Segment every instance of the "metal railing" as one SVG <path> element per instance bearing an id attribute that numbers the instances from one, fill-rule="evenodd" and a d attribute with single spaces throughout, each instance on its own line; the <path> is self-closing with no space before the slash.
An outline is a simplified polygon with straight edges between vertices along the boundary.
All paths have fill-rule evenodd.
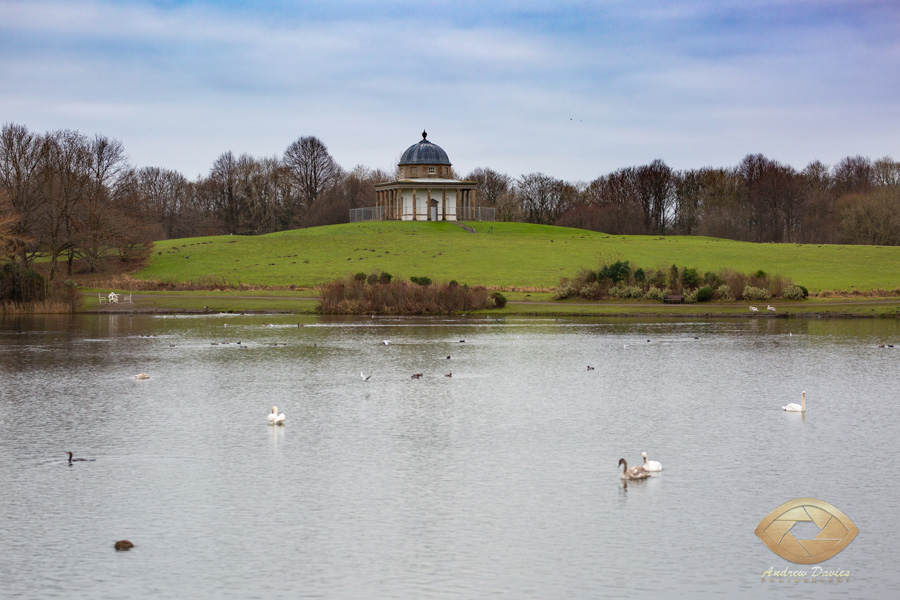
<path id="1" fill-rule="evenodd" d="M 496 211 L 495 207 L 457 207 L 457 211 L 456 220 L 467 221 L 495 221 Z M 384 207 L 365 207 L 361 208 L 350 209 L 349 214 L 349 222 L 353 223 L 356 222 L 385 220 L 385 211 Z M 418 216 L 420 220 L 427 218 L 423 213 Z"/>

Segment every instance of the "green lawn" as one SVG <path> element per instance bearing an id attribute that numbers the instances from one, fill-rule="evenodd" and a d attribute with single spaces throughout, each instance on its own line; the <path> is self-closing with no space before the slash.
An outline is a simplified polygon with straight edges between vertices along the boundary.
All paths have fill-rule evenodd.
<path id="1" fill-rule="evenodd" d="M 665 236 L 615 236 L 583 230 L 516 223 L 468 223 L 479 231 L 474 235 L 448 222 L 369 222 L 302 229 L 259 236 L 219 236 L 155 242 L 151 263 L 136 276 L 183 281 L 214 275 L 233 283 L 310 287 L 350 274 L 386 271 L 397 277 L 428 276 L 435 280 L 513 288 L 554 288 L 562 277 L 575 275 L 580 268 L 597 268 L 602 263 L 625 259 L 635 268 L 666 268 L 674 263 L 707 271 L 728 268 L 750 273 L 760 269 L 787 277 L 811 290 L 892 289 L 900 287 L 900 247 L 774 244 L 758 244 L 703 237 Z"/>

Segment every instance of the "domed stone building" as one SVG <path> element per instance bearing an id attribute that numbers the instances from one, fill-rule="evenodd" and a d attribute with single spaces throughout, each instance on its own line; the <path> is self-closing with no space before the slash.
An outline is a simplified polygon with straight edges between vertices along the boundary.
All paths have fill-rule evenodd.
<path id="1" fill-rule="evenodd" d="M 422 140 L 405 150 L 400 158 L 397 181 L 376 184 L 376 212 L 382 220 L 428 220 L 437 221 L 472 220 L 477 218 L 475 209 L 476 195 L 475 191 L 476 183 L 472 181 L 464 181 L 453 179 L 450 161 L 446 152 L 439 146 L 427 140 L 427 132 L 422 132 Z"/>

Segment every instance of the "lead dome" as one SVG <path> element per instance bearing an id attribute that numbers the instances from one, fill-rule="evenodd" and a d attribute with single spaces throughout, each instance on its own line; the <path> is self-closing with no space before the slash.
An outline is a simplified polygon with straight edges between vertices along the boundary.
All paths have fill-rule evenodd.
<path id="1" fill-rule="evenodd" d="M 427 140 L 427 131 L 422 131 L 422 140 L 406 149 L 401 156 L 398 164 L 401 166 L 412 165 L 435 165 L 450 166 L 451 163 L 447 154 L 441 147 Z"/>

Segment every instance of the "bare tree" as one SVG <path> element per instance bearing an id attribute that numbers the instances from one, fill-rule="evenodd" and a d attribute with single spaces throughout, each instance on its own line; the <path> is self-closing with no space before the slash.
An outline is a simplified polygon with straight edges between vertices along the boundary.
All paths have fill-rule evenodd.
<path id="1" fill-rule="evenodd" d="M 41 159 L 41 193 L 44 197 L 37 230 L 43 251 L 50 256 L 49 280 L 53 280 L 58 270 L 58 257 L 72 251 L 77 244 L 78 224 L 78 212 L 81 204 L 90 193 L 90 167 L 91 159 L 90 144 L 87 138 L 78 132 L 70 130 L 60 130 L 47 135 Z M 69 262 L 69 275 L 71 275 L 71 262 Z"/>
<path id="2" fill-rule="evenodd" d="M 13 246 L 9 251 L 18 256 L 23 264 L 27 264 L 37 250 L 37 243 L 32 234 L 37 222 L 40 209 L 46 198 L 40 193 L 40 168 L 44 141 L 43 136 L 33 134 L 24 126 L 12 124 L 5 124 L 0 133 L 0 188 L 6 191 L 10 213 L 16 217 L 11 223 L 11 238 Z"/>
<path id="3" fill-rule="evenodd" d="M 530 223 L 551 224 L 555 223 L 566 209 L 566 201 L 572 198 L 571 190 L 567 190 L 565 182 L 540 173 L 535 173 L 521 176 L 516 183 L 516 193 L 526 221 Z"/>
<path id="4" fill-rule="evenodd" d="M 895 188 L 884 187 L 865 193 L 848 194 L 840 199 L 841 227 L 844 242 L 854 244 L 889 245 L 900 245 L 900 192 Z"/>
<path id="5" fill-rule="evenodd" d="M 89 146 L 89 179 L 86 183 L 85 197 L 75 211 L 76 233 L 73 246 L 67 251 L 67 270 L 71 275 L 74 259 L 77 254 L 85 260 L 90 270 L 95 271 L 99 269 L 99 264 L 112 244 L 110 225 L 116 210 L 110 190 L 117 184 L 119 178 L 128 168 L 126 156 L 122 142 L 96 134 Z"/>
<path id="6" fill-rule="evenodd" d="M 873 167 L 873 175 L 876 185 L 884 187 L 900 187 L 900 164 L 889 156 L 886 156 L 875 161 Z"/>
<path id="7" fill-rule="evenodd" d="M 474 181 L 478 184 L 476 191 L 479 201 L 486 206 L 496 207 L 502 196 L 511 190 L 513 179 L 507 175 L 499 173 L 489 168 L 477 168 L 466 176 L 465 180 Z"/>
<path id="8" fill-rule="evenodd" d="M 325 190 L 337 180 L 341 173 L 341 169 L 329 154 L 326 146 L 316 136 L 307 136 L 299 139 L 290 144 L 284 154 L 283 161 L 294 178 L 297 187 L 298 197 L 297 216 L 302 219 L 303 213 L 311 207 Z"/>
<path id="9" fill-rule="evenodd" d="M 661 234 L 665 233 L 675 201 L 675 179 L 672 169 L 661 160 L 657 159 L 648 165 L 640 167 L 636 170 L 635 175 L 639 204 L 644 214 L 646 228 L 653 233 Z"/>
<path id="10" fill-rule="evenodd" d="M 240 233 L 239 228 L 240 215 L 241 211 L 240 202 L 237 191 L 238 163 L 231 150 L 219 156 L 214 163 L 207 180 L 208 189 L 211 193 L 215 210 L 224 225 L 225 233 L 233 234 Z"/>
<path id="11" fill-rule="evenodd" d="M 833 175 L 835 191 L 839 197 L 849 193 L 863 193 L 868 191 L 874 186 L 874 171 L 872 163 L 867 157 L 858 155 L 851 157 L 845 157 L 835 166 Z"/>

